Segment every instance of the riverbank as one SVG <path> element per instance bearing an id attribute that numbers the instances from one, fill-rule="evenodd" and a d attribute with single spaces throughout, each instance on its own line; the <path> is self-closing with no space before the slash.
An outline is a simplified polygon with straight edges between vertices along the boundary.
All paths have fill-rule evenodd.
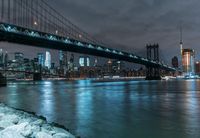
<path id="1" fill-rule="evenodd" d="M 75 136 L 74 136 L 68 132 L 65 128 L 63 128 L 57 124 L 53 123 L 48 123 L 44 117 L 40 117 L 33 114 L 35 113 L 28 113 L 17 109 L 11 108 L 7 106 L 4 104 L 0 103 L 0 138 L 75 138 Z"/>

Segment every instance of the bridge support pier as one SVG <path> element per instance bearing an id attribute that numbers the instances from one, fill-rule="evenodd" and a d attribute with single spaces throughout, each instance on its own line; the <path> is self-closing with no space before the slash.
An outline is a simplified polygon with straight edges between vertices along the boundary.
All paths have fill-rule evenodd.
<path id="1" fill-rule="evenodd" d="M 1 72 L 0 74 L 0 87 L 2 87 L 7 85 L 7 81 L 6 76 L 5 78 Z"/>
<path id="2" fill-rule="evenodd" d="M 148 66 L 147 64 L 146 68 L 147 72 L 146 70 L 146 80 L 161 80 L 160 72 L 160 68 L 155 66 Z M 155 62 L 159 62 L 159 45 L 157 44 L 153 44 L 155 45 L 148 45 L 146 46 L 147 50 L 147 59 L 150 60 L 154 60 Z"/>
<path id="3" fill-rule="evenodd" d="M 42 79 L 42 74 L 40 73 L 34 73 L 33 76 L 33 81 L 41 81 Z"/>

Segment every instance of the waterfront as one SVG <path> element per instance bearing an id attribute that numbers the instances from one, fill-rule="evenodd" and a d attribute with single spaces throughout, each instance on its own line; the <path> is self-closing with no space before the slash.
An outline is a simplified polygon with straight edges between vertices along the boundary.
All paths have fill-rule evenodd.
<path id="1" fill-rule="evenodd" d="M 119 138 L 124 137 L 129 138 L 133 137 L 140 138 L 195 138 L 200 137 L 200 80 L 182 80 L 160 81 L 124 81 L 110 82 L 83 80 L 79 81 L 53 81 L 31 82 L 19 82 L 11 83 L 6 87 L 0 88 L 0 101 L 7 104 L 12 107 L 18 108 L 34 112 L 47 118 L 49 122 L 53 121 L 66 126 L 68 128 L 74 133 L 84 138 L 97 138 L 112 137 Z"/>

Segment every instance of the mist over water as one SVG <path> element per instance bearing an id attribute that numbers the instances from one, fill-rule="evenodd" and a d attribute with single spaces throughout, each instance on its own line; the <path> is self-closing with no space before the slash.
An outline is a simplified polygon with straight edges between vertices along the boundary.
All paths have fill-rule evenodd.
<path id="1" fill-rule="evenodd" d="M 131 137 L 140 138 L 196 138 L 200 137 L 200 81 L 196 80 L 184 80 L 162 81 L 126 81 L 108 82 L 85 80 L 81 80 L 79 81 L 53 81 L 31 82 L 17 82 L 11 83 L 6 87 L 0 89 L 0 101 L 12 107 L 23 109 L 29 111 L 35 112 L 39 115 L 45 116 L 50 121 L 56 122 L 65 126 L 71 130 L 74 133 L 84 138 L 100 138 L 104 137 L 117 138 L 133 138 Z"/>

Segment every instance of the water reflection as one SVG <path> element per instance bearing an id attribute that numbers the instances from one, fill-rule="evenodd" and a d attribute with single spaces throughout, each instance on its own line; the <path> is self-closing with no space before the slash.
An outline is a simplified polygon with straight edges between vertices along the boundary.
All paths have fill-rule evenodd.
<path id="1" fill-rule="evenodd" d="M 198 80 L 174 81 L 125 81 L 111 82 L 85 81 L 59 81 L 29 82 L 23 82 L 13 83 L 4 88 L 0 88 L 0 100 L 11 106 L 35 112 L 46 117 L 50 121 L 57 122 L 64 125 L 73 132 L 87 138 L 116 137 L 114 138 L 128 137 L 126 138 L 133 137 L 144 138 L 148 137 L 157 138 L 171 138 L 175 137 L 187 138 L 200 137 L 200 132 L 198 131 L 200 128 L 200 84 Z"/>

